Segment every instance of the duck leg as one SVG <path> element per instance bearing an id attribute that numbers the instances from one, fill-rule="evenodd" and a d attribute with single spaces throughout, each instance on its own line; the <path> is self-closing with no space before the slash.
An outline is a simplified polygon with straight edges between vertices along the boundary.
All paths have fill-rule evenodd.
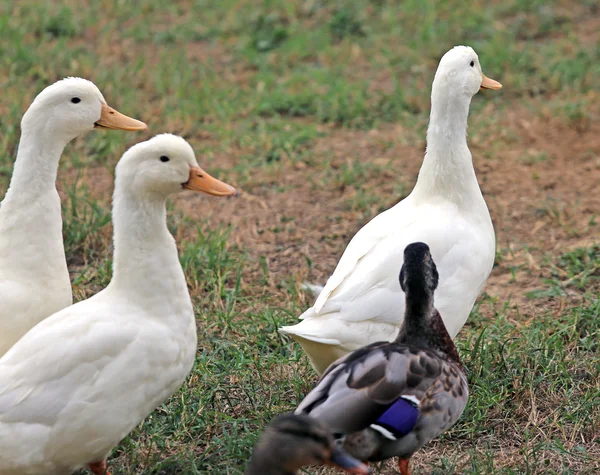
<path id="1" fill-rule="evenodd" d="M 107 465 L 105 460 L 101 460 L 103 461 L 90 463 L 88 466 L 94 475 L 111 475 L 111 474 L 108 470 Z"/>
<path id="2" fill-rule="evenodd" d="M 398 466 L 399 470 L 402 475 L 411 475 L 410 469 L 409 466 L 409 458 L 403 459 L 405 458 L 399 458 L 398 461 Z"/>

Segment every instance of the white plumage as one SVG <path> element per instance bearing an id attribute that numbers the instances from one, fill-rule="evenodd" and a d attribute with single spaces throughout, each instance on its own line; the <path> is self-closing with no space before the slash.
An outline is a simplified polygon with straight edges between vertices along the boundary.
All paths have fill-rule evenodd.
<path id="1" fill-rule="evenodd" d="M 489 212 L 478 185 L 466 139 L 467 119 L 471 98 L 482 87 L 499 90 L 500 84 L 482 75 L 477 55 L 470 47 L 458 46 L 446 53 L 440 62 L 432 87 L 432 106 L 427 138 L 427 152 L 415 187 L 410 195 L 393 207 L 377 216 L 361 229 L 350 242 L 333 273 L 313 306 L 301 315 L 302 322 L 281 328 L 281 332 L 289 334 L 303 346 L 317 372 L 321 373 L 336 359 L 349 352 L 373 342 L 394 339 L 398 332 L 404 315 L 404 295 L 398 284 L 398 270 L 402 265 L 404 248 L 413 241 L 427 242 L 441 275 L 436 297 L 437 306 L 450 335 L 454 337 L 463 326 L 493 266 L 495 251 L 495 236 Z"/>
<path id="2" fill-rule="evenodd" d="M 64 251 L 60 199 L 55 186 L 59 159 L 68 142 L 98 125 L 127 130 L 142 130 L 145 124 L 122 115 L 109 108 L 97 87 L 88 80 L 77 78 L 66 78 L 44 89 L 35 99 L 23 117 L 21 124 L 22 133 L 10 186 L 0 208 L 0 356 L 4 354 L 16 341 L 38 322 L 55 312 L 72 304 L 71 286 Z"/>
<path id="3" fill-rule="evenodd" d="M 174 240 L 166 226 L 166 200 L 168 195 L 180 191 L 182 187 L 224 196 L 234 194 L 235 190 L 199 169 L 192 148 L 181 137 L 162 135 L 132 147 L 118 163 L 113 206 L 114 240 L 115 247 L 113 277 L 108 287 L 96 295 L 50 316 L 33 328 L 0 359 L 0 475 L 41 475 L 69 473 L 87 464 L 101 463 L 115 445 L 183 383 L 193 364 L 197 345 L 196 327 L 193 309 Z"/>

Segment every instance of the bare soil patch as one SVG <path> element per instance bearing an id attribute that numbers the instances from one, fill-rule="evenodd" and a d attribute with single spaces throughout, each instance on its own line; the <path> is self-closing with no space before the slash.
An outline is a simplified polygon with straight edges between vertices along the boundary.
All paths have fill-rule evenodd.
<path id="1" fill-rule="evenodd" d="M 243 274 L 244 285 L 249 294 L 267 296 L 271 301 L 283 298 L 280 282 L 292 280 L 298 285 L 305 280 L 323 284 L 334 269 L 349 240 L 370 219 L 408 194 L 414 185 L 423 157 L 425 141 L 412 145 L 414 132 L 399 124 L 388 124 L 371 131 L 358 131 L 321 126 L 325 136 L 316 140 L 311 147 L 310 162 L 293 161 L 284 155 L 276 168 L 258 167 L 251 169 L 252 180 L 241 189 L 237 198 L 226 200 L 185 193 L 175 198 L 176 207 L 194 220 L 207 221 L 209 226 L 232 225 L 230 244 L 242 247 L 249 253 L 249 263 Z M 600 210 L 600 127 L 595 121 L 570 121 L 554 118 L 550 110 L 536 115 L 521 106 L 502 111 L 502 122 L 486 128 L 485 135 L 472 135 L 469 141 L 477 174 L 495 226 L 500 257 L 484 289 L 500 306 L 509 303 L 513 318 L 526 321 L 540 312 L 561 311 L 568 304 L 580 300 L 580 292 L 567 290 L 568 298 L 529 299 L 526 292 L 542 289 L 551 270 L 546 259 L 598 241 L 598 227 L 593 220 Z M 86 185 L 94 198 L 109 206 L 113 180 L 111 171 L 104 166 L 62 170 L 58 188 L 63 189 L 77 181 Z M 216 154 L 208 163 L 201 163 L 210 173 L 212 164 L 230 172 L 223 178 L 236 185 L 237 174 L 231 170 L 247 151 L 233 146 L 229 151 Z M 368 163 L 374 167 L 356 183 L 345 185 L 338 180 L 343 167 L 355 163 Z M 355 205 L 359 192 L 371 196 L 368 204 L 358 209 Z M 268 269 L 269 285 L 264 285 L 260 258 Z M 481 311 L 492 314 L 491 305 L 484 304 Z M 206 143 L 214 138 L 192 137 Z M 306 295 L 307 306 L 312 302 L 312 296 Z M 490 159 L 485 155 L 493 149 Z"/>
<path id="2" fill-rule="evenodd" d="M 251 265 L 243 279 L 253 292 L 278 297 L 278 283 L 292 277 L 298 284 L 306 279 L 323 284 L 333 270 L 349 240 L 381 208 L 388 208 L 405 196 L 413 187 L 422 161 L 425 144 L 405 145 L 403 138 L 408 132 L 396 123 L 370 131 L 330 130 L 327 137 L 318 139 L 312 148 L 314 161 L 330 160 L 330 168 L 325 169 L 283 159 L 279 170 L 253 170 L 252 183 L 235 199 L 206 201 L 205 197 L 186 195 L 177 199 L 188 215 L 209 221 L 211 225 L 232 224 L 231 241 L 249 250 Z M 558 256 L 575 248 L 588 246 L 597 241 L 598 229 L 592 222 L 600 209 L 600 196 L 597 191 L 600 174 L 600 125 L 590 122 L 583 127 L 554 118 L 550 114 L 534 115 L 522 107 L 506 109 L 502 122 L 493 126 L 495 132 L 484 137 L 471 136 L 470 143 L 477 175 L 494 221 L 501 257 L 485 288 L 485 292 L 502 303 L 509 301 L 517 319 L 532 317 L 551 308 L 562 309 L 566 302 L 552 299 L 530 299 L 524 294 L 531 290 L 544 288 L 549 269 L 543 260 L 546 255 Z M 375 163 L 380 167 L 365 177 L 363 182 L 348 186 L 336 184 L 335 176 L 342 164 L 357 161 Z M 265 257 L 271 280 L 271 287 L 254 287 L 253 273 L 260 272 L 258 262 L 261 256 Z M 375 197 L 367 209 L 353 209 L 349 204 L 362 189 Z M 225 168 L 236 160 L 236 154 L 215 158 L 214 162 Z M 485 158 L 486 150 L 494 147 L 493 158 Z M 400 197 L 397 193 L 399 183 L 404 185 Z M 578 299 L 579 292 L 573 292 L 573 298 Z"/>

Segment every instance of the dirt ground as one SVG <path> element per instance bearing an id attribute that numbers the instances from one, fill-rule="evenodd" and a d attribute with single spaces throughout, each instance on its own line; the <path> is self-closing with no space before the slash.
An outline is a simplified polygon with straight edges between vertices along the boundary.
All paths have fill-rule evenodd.
<path id="1" fill-rule="evenodd" d="M 478 178 L 495 226 L 498 250 L 501 256 L 486 285 L 485 292 L 500 302 L 510 301 L 510 306 L 517 314 L 533 316 L 550 305 L 561 307 L 565 302 L 530 300 L 524 294 L 530 290 L 544 288 L 543 280 L 549 270 L 541 263 L 546 254 L 557 255 L 598 241 L 598 227 L 591 224 L 600 209 L 598 186 L 600 179 L 600 125 L 591 122 L 572 127 L 549 116 L 534 116 L 526 110 L 507 109 L 502 123 L 493 127 L 497 132 L 483 138 L 471 137 L 470 145 Z M 254 175 L 251 189 L 243 189 L 240 197 L 224 202 L 215 200 L 198 214 L 199 197 L 182 197 L 187 215 L 200 217 L 206 212 L 211 223 L 233 223 L 232 241 L 249 249 L 254 263 L 262 256 L 266 256 L 273 283 L 295 276 L 298 282 L 305 280 L 323 284 L 333 270 L 347 243 L 360 227 L 378 212 L 377 207 L 390 207 L 403 197 L 393 194 L 398 181 L 404 184 L 404 195 L 413 188 L 423 156 L 425 142 L 414 147 L 402 145 L 403 125 L 391 125 L 377 130 L 363 131 L 335 130 L 331 136 L 317 141 L 314 147 L 314 157 L 331 156 L 334 170 L 348 160 L 364 157 L 380 165 L 380 171 L 368 175 L 368 189 L 377 195 L 377 203 L 369 213 L 350 209 L 347 204 L 357 192 L 355 188 L 314 185 L 320 180 L 303 162 L 290 164 L 275 175 L 261 176 L 260 172 Z M 215 157 L 221 167 L 227 167 L 236 157 Z M 496 148 L 493 159 L 484 158 L 485 150 L 490 144 Z M 276 183 L 287 190 L 283 193 L 273 190 L 269 183 Z M 308 271 L 307 258 L 313 263 Z M 508 133 L 512 138 L 503 140 Z M 513 275 L 516 265 L 520 269 Z"/>
<path id="2" fill-rule="evenodd" d="M 310 151 L 312 161 L 329 160 L 331 168 L 314 168 L 302 161 L 292 161 L 284 156 L 276 169 L 255 168 L 248 186 L 238 188 L 241 195 L 228 201 L 187 194 L 176 197 L 176 206 L 192 219 L 207 219 L 210 225 L 232 224 L 231 244 L 243 246 L 250 254 L 249 267 L 244 274 L 245 285 L 252 285 L 254 273 L 262 273 L 259 263 L 260 256 L 265 257 L 272 285 L 253 290 L 275 299 L 281 295 L 277 284 L 292 277 L 299 284 L 305 280 L 323 284 L 332 272 L 347 243 L 361 226 L 382 209 L 392 206 L 409 193 L 414 185 L 423 157 L 425 142 L 407 146 L 404 139 L 410 132 L 401 124 L 388 124 L 375 130 L 359 131 L 326 128 L 327 136 L 316 140 Z M 547 255 L 555 256 L 598 241 L 598 226 L 593 222 L 600 209 L 600 125 L 590 120 L 567 124 L 552 117 L 551 111 L 537 116 L 522 107 L 504 110 L 502 122 L 485 131 L 485 136 L 469 136 L 469 143 L 477 175 L 495 226 L 499 256 L 484 291 L 500 304 L 508 303 L 516 318 L 529 318 L 549 308 L 562 309 L 566 303 L 563 299 L 531 300 L 525 295 L 528 291 L 545 287 L 544 281 L 550 269 L 543 261 Z M 112 192 L 112 177 L 108 167 L 94 167 L 77 171 L 80 181 L 90 184 L 93 196 L 106 198 Z M 337 184 L 335 176 L 343 165 L 355 161 L 368 161 L 378 168 L 364 176 L 364 182 L 352 187 Z M 228 155 L 217 156 L 208 161 L 198 156 L 199 163 L 210 172 L 212 162 L 222 169 L 231 169 L 245 150 L 239 149 Z M 354 209 L 351 204 L 362 187 L 377 197 L 368 209 Z M 74 171 L 64 174 L 63 186 L 76 178 Z M 486 156 L 486 149 L 494 147 L 493 159 Z M 598 95 L 590 94 L 590 101 L 598 101 Z M 307 306 L 312 302 L 312 296 L 306 295 Z M 572 292 L 572 298 L 577 300 L 579 293 Z M 398 184 L 404 192 L 397 195 Z M 235 175 L 229 179 L 236 186 Z"/>

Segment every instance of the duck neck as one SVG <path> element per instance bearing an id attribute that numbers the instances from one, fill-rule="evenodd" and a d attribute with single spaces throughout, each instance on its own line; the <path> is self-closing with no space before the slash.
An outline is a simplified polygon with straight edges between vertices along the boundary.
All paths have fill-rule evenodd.
<path id="1" fill-rule="evenodd" d="M 432 95 L 432 104 L 429 125 L 427 135 L 427 149 L 415 188 L 414 193 L 424 197 L 441 196 L 458 204 L 471 207 L 477 196 L 482 198 L 473 167 L 471 154 L 467 145 L 466 135 L 470 101 L 470 97 L 463 94 L 449 93 L 434 84 Z"/>
<path id="2" fill-rule="evenodd" d="M 421 288 L 412 290 L 406 289 L 405 293 L 406 297 L 406 305 L 404 321 L 395 342 L 424 349 L 432 349 L 442 353 L 455 362 L 461 364 L 460 358 L 457 350 L 452 340 L 438 311 L 434 308 L 433 295 Z"/>
<path id="3" fill-rule="evenodd" d="M 28 206 L 28 211 L 34 211 L 30 205 L 34 201 L 50 193 L 56 194 L 56 181 L 59 161 L 67 142 L 53 137 L 47 137 L 34 131 L 23 131 L 19 144 L 14 168 L 9 187 L 1 206 L 13 206 L 19 204 L 24 204 Z"/>
<path id="4" fill-rule="evenodd" d="M 130 300 L 137 299 L 136 304 L 152 308 L 155 314 L 172 313 L 175 318 L 182 312 L 192 311 L 187 285 L 179 260 L 175 240 L 168 230 L 166 222 L 166 198 L 150 193 L 140 196 L 126 188 L 120 186 L 117 179 L 113 201 L 114 246 L 113 277 L 108 289 L 125 293 Z"/>
<path id="5" fill-rule="evenodd" d="M 421 287 L 418 287 L 414 289 L 406 288 L 405 293 L 406 300 L 404 321 L 396 340 L 401 343 L 408 342 L 413 343 L 419 346 L 426 346 L 429 342 L 429 332 L 430 319 L 434 310 L 433 299 L 431 294 Z"/>
<path id="6" fill-rule="evenodd" d="M 43 278 L 50 276 L 56 278 L 57 269 L 68 277 L 62 236 L 62 224 L 60 199 L 56 189 L 56 182 L 59 160 L 67 141 L 40 132 L 24 130 L 21 137 L 9 187 L 0 207 L 0 255 L 4 264 L 25 273 L 30 269 Z M 15 253 L 15 243 L 27 248 L 28 252 Z M 51 272 L 46 276 L 45 271 Z"/>

